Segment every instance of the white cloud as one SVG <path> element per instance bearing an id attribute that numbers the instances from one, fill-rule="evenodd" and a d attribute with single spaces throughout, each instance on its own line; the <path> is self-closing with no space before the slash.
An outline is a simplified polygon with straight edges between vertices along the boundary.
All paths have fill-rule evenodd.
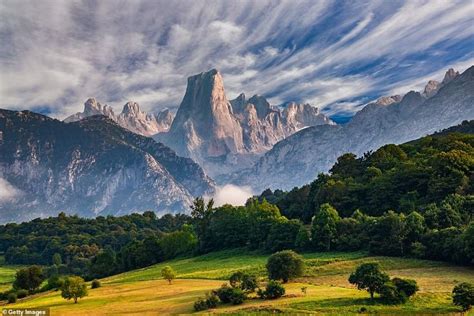
<path id="1" fill-rule="evenodd" d="M 31 1 L 3 0 L 0 6 L 0 108 L 29 109 L 39 106 L 49 106 L 53 115 L 60 118 L 81 110 L 84 100 L 93 95 L 103 102 L 112 104 L 118 112 L 125 100 L 138 99 L 143 108 L 156 111 L 164 107 L 176 107 L 184 94 L 187 76 L 218 67 L 223 74 L 227 91 L 235 95 L 241 92 L 271 96 L 273 100 L 291 100 L 316 102 L 319 107 L 375 90 L 379 91 L 419 81 L 443 66 L 447 67 L 474 55 L 451 57 L 458 52 L 460 43 L 468 43 L 474 36 L 473 24 L 474 7 L 471 0 L 447 1 L 390 1 L 338 2 L 334 0 L 314 1 L 309 0 L 293 1 L 250 0 L 230 1 L 140 0 L 125 2 L 106 0 L 100 2 L 47 0 L 39 2 Z M 425 65 L 411 57 L 417 54 L 428 56 Z M 407 63 L 412 63 L 418 71 L 405 72 Z"/>
<path id="2" fill-rule="evenodd" d="M 214 196 L 213 197 L 216 206 L 221 206 L 225 204 L 230 204 L 236 206 L 240 205 L 244 205 L 248 198 L 252 197 L 253 195 L 251 188 L 246 186 L 241 187 L 229 184 L 217 188 Z"/>
<path id="3" fill-rule="evenodd" d="M 0 178 L 0 203 L 9 201 L 21 195 L 21 191 L 13 186 L 9 182 L 2 178 Z"/>

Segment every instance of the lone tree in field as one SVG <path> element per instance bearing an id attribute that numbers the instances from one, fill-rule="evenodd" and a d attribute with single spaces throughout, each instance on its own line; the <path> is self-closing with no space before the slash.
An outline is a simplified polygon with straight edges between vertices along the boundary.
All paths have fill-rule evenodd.
<path id="1" fill-rule="evenodd" d="M 273 254 L 269 258 L 266 265 L 267 271 L 268 271 L 269 279 L 274 280 L 281 280 L 285 283 L 287 283 L 289 279 L 295 278 L 303 275 L 304 269 L 304 262 L 302 256 L 291 250 L 285 250 Z"/>
<path id="2" fill-rule="evenodd" d="M 39 266 L 36 265 L 21 269 L 16 273 L 15 281 L 12 286 L 16 289 L 24 289 L 32 292 L 38 288 L 45 279 L 42 268 Z"/>
<path id="3" fill-rule="evenodd" d="M 63 285 L 61 287 L 61 296 L 66 299 L 68 300 L 73 299 L 75 304 L 76 302 L 77 304 L 78 299 L 88 295 L 87 287 L 85 281 L 81 277 L 75 276 L 70 276 L 72 277 L 67 277 L 64 281 Z"/>
<path id="4" fill-rule="evenodd" d="M 470 283 L 464 282 L 455 286 L 452 293 L 453 299 L 453 303 L 456 305 L 461 307 L 463 311 L 467 311 L 471 309 L 472 305 L 474 305 L 474 285 Z"/>
<path id="5" fill-rule="evenodd" d="M 390 280 L 389 276 L 385 273 L 381 271 L 378 263 L 364 263 L 357 267 L 356 271 L 351 274 L 349 278 L 349 282 L 356 285 L 359 290 L 366 289 L 370 294 L 372 300 L 374 297 L 374 293 L 380 291 L 384 284 Z"/>
<path id="6" fill-rule="evenodd" d="M 164 279 L 168 280 L 169 284 L 171 284 L 172 280 L 176 277 L 176 273 L 170 266 L 166 266 L 161 270 L 161 274 Z"/>

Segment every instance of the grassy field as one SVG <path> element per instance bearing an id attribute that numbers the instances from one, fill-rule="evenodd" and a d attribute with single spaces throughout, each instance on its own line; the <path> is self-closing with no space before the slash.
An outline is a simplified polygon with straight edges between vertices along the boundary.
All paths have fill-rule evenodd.
<path id="1" fill-rule="evenodd" d="M 370 313 L 395 314 L 459 314 L 459 309 L 452 304 L 450 294 L 452 288 L 457 282 L 464 281 L 474 282 L 474 268 L 460 267 L 438 262 L 384 257 L 370 257 L 361 251 L 353 253 L 313 253 L 304 255 L 307 267 L 304 277 L 286 285 L 287 293 L 283 298 L 271 301 L 265 301 L 254 298 L 238 306 L 224 305 L 206 313 L 243 315 L 254 314 L 271 314 L 277 312 L 289 314 L 328 314 L 332 315 L 357 314 L 363 306 Z M 193 313 L 193 302 L 207 292 L 220 286 L 231 273 L 238 270 L 244 270 L 264 277 L 267 255 L 236 250 L 219 252 L 198 257 L 173 260 L 162 264 L 113 276 L 102 280 L 103 287 L 89 291 L 89 296 L 81 300 L 78 304 L 62 299 L 59 292 L 44 293 L 20 301 L 10 307 L 50 307 L 53 315 L 86 315 L 106 314 L 115 315 L 126 314 L 149 315 L 184 314 Z M 368 293 L 357 290 L 347 282 L 348 275 L 359 263 L 377 260 L 389 275 L 416 279 L 420 286 L 420 292 L 406 304 L 398 306 L 389 306 L 373 303 L 368 298 Z M 171 265 L 178 273 L 178 279 L 171 285 L 160 279 L 160 270 L 165 265 Z M 307 294 L 303 295 L 301 291 L 302 286 L 307 286 Z"/>
<path id="2" fill-rule="evenodd" d="M 0 291 L 4 291 L 10 289 L 15 276 L 16 271 L 20 268 L 22 267 L 18 266 L 13 266 L 5 265 L 4 262 L 4 257 L 0 255 Z"/>

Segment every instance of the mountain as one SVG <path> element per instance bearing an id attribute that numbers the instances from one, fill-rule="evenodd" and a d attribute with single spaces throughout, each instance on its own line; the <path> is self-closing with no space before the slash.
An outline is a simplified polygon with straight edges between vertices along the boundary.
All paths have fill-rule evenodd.
<path id="1" fill-rule="evenodd" d="M 208 178 L 200 167 L 190 159 L 177 156 L 170 148 L 149 138 L 131 132 L 121 127 L 111 119 L 104 116 L 90 116 L 76 122 L 66 123 L 38 114 L 27 111 L 20 112 L 4 110 L 0 110 L 0 180 L 15 188 L 17 195 L 0 201 L 0 218 L 2 222 L 22 220 L 53 215 L 61 211 L 82 216 L 90 216 L 127 213 L 152 210 L 158 213 L 179 212 L 187 210 L 194 197 L 213 193 L 214 188 L 213 181 Z"/>
<path id="2" fill-rule="evenodd" d="M 161 132 L 165 132 L 169 130 L 173 117 L 172 113 L 167 109 L 164 110 L 155 115 L 144 113 L 140 108 L 138 103 L 131 101 L 125 104 L 121 113 L 116 115 L 110 106 L 101 104 L 94 98 L 90 98 L 84 103 L 84 112 L 79 112 L 68 117 L 64 121 L 68 123 L 77 121 L 95 115 L 103 115 L 108 117 L 123 127 L 126 128 L 135 133 L 146 136 L 151 136 Z"/>
<path id="3" fill-rule="evenodd" d="M 309 126 L 334 123 L 317 109 L 307 104 L 289 103 L 282 109 L 272 106 L 264 97 L 256 95 L 247 100 L 244 93 L 233 100 L 228 100 L 225 93 L 223 78 L 217 70 L 212 70 L 189 77 L 185 94 L 176 114 L 175 118 L 168 132 L 157 134 L 156 139 L 171 147 L 179 154 L 191 158 L 201 164 L 208 174 L 215 177 L 249 166 L 264 153 L 272 148 L 274 144 L 303 128 Z"/>
<path id="4" fill-rule="evenodd" d="M 447 72 L 442 82 L 438 85 L 436 93 L 430 92 L 428 96 L 425 92 L 433 90 L 425 88 L 424 93 L 410 91 L 402 97 L 398 96 L 384 97 L 367 105 L 353 117 L 350 122 L 342 126 L 327 125 L 308 127 L 279 142 L 250 168 L 236 173 L 230 176 L 227 181 L 239 185 L 250 185 L 254 190 L 259 191 L 269 188 L 289 189 L 310 182 L 319 172 L 327 172 L 332 165 L 341 154 L 349 152 L 359 155 L 390 143 L 399 144 L 433 133 L 437 131 L 460 123 L 464 120 L 474 119 L 474 65 L 461 74 L 451 69 Z"/>

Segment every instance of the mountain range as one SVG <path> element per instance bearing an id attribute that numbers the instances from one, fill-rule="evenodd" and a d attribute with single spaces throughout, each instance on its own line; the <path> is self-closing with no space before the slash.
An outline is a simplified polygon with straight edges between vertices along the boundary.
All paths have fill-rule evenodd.
<path id="1" fill-rule="evenodd" d="M 441 82 L 430 80 L 421 92 L 411 91 L 405 94 L 383 97 L 366 105 L 347 124 L 337 125 L 314 106 L 291 102 L 278 106 L 271 105 L 263 96 L 255 95 L 248 99 L 243 93 L 233 100 L 227 99 L 221 74 L 215 69 L 189 77 L 186 92 L 175 116 L 168 110 L 155 114 L 148 114 L 142 111 L 137 103 L 132 101 L 125 104 L 121 113 L 116 115 L 110 106 L 103 105 L 92 97 L 84 103 L 84 110 L 61 121 L 28 111 L 0 110 L 0 188 L 14 188 L 14 196 L 0 194 L 0 222 L 19 221 L 40 216 L 56 215 L 59 211 L 86 216 L 131 213 L 150 209 L 159 213 L 187 211 L 194 196 L 211 196 L 216 190 L 216 185 L 232 184 L 251 187 L 256 192 L 269 188 L 289 189 L 310 182 L 321 172 L 327 172 L 341 154 L 348 152 L 360 155 L 389 143 L 399 144 L 424 136 L 474 118 L 474 65 L 460 74 L 450 68 Z"/>
<path id="2" fill-rule="evenodd" d="M 350 122 L 344 125 L 329 125 L 309 127 L 279 142 L 250 168 L 231 175 L 226 181 L 239 185 L 250 185 L 256 192 L 269 188 L 289 189 L 309 182 L 315 178 L 319 172 L 327 172 L 332 165 L 341 154 L 348 152 L 360 155 L 389 143 L 400 144 L 458 124 L 465 120 L 474 120 L 474 65 L 460 74 L 452 69 L 448 70 L 442 82 L 430 81 L 422 92 L 411 91 L 403 96 L 398 96 L 383 97 L 374 102 L 367 105 L 352 118 Z"/>
<path id="3" fill-rule="evenodd" d="M 76 122 L 66 123 L 33 112 L 0 110 L 0 178 L 16 188 L 16 197 L 0 202 L 0 216 L 1 222 L 22 220 L 55 215 L 62 211 L 83 216 L 114 215 L 151 210 L 160 213 L 181 212 L 189 208 L 194 196 L 213 194 L 214 182 L 206 176 L 202 168 L 190 159 L 177 156 L 174 151 L 150 138 L 133 133 L 117 124 L 114 120 L 102 115 L 90 116 Z"/>

